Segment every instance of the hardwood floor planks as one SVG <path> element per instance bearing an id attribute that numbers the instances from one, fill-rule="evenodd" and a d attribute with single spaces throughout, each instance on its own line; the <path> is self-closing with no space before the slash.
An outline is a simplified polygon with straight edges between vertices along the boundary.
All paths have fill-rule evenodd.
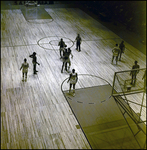
<path id="1" fill-rule="evenodd" d="M 2 84 L 1 89 L 2 93 L 1 112 L 1 134 L 2 142 L 1 147 L 5 149 L 24 149 L 28 148 L 39 149 L 70 149 L 90 149 L 89 143 L 81 129 L 77 129 L 76 126 L 78 123 L 61 90 L 61 84 L 65 79 L 69 77 L 69 73 L 63 72 L 61 75 L 62 60 L 60 59 L 58 42 L 62 37 L 68 45 L 72 46 L 71 49 L 74 57 L 71 60 L 71 71 L 74 67 L 79 76 L 79 80 L 76 86 L 77 89 L 80 88 L 95 86 L 104 84 L 104 82 L 98 78 L 79 74 L 90 74 L 104 78 L 112 85 L 114 73 L 120 71 L 131 69 L 135 59 L 137 60 L 141 68 L 145 68 L 145 64 L 146 56 L 140 52 L 129 43 L 125 42 L 126 48 L 125 52 L 122 56 L 122 61 L 118 62 L 118 66 L 113 65 L 111 64 L 112 54 L 112 49 L 116 43 L 120 43 L 122 39 L 81 10 L 77 8 L 46 8 L 46 11 L 50 14 L 53 19 L 53 21 L 49 23 L 31 23 L 26 21 L 20 9 L 6 10 L 1 10 L 2 14 L 1 51 L 1 73 Z M 19 70 L 23 61 L 26 57 L 29 64 L 28 78 L 27 82 L 22 82 L 22 71 Z M 40 66 L 37 65 L 38 74 L 33 76 L 33 68 L 32 59 L 28 56 L 34 52 L 37 52 L 37 60 L 40 64 Z M 82 36 L 81 52 L 75 51 L 76 43 L 73 43 L 77 35 L 78 32 Z M 130 96 L 128 98 L 135 102 L 141 101 L 141 95 L 135 96 Z M 139 112 L 140 108 L 136 104 L 131 104 L 134 111 Z M 69 85 L 66 80 L 63 86 L 63 90 L 69 90 Z M 142 119 L 146 117 L 146 109 L 143 109 Z"/>

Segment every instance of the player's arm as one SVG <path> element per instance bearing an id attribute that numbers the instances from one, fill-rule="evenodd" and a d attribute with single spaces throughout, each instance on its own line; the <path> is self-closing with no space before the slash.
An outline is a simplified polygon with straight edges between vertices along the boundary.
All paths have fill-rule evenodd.
<path id="1" fill-rule="evenodd" d="M 67 82 L 67 84 L 70 80 L 72 75 L 71 73 Z"/>
<path id="2" fill-rule="evenodd" d="M 28 56 L 32 58 L 33 58 L 33 54 L 31 55 Z"/>
<path id="3" fill-rule="evenodd" d="M 35 63 L 39 65 L 41 65 L 36 61 Z"/>

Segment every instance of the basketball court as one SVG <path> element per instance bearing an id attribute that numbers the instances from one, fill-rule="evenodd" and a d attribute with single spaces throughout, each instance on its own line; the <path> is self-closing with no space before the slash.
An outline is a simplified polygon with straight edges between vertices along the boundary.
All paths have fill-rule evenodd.
<path id="1" fill-rule="evenodd" d="M 114 89 L 111 85 L 103 80 L 104 82 L 100 84 L 102 85 L 82 88 L 77 88 L 75 91 L 75 96 L 69 94 L 69 90 L 64 90 L 63 93 L 76 118 L 79 123 L 80 127 L 83 131 L 93 150 L 94 149 L 139 149 L 145 147 L 146 135 L 145 131 L 146 127 L 145 125 L 141 120 L 137 125 L 136 120 L 140 119 L 138 116 L 129 105 Z M 113 96 L 112 93 L 116 94 L 117 93 L 117 97 Z M 125 92 L 129 95 L 129 90 Z M 78 81 L 80 83 L 80 76 Z"/>

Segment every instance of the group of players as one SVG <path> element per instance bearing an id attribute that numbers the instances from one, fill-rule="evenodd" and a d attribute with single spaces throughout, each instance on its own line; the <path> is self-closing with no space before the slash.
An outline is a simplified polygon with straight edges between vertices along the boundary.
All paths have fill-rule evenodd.
<path id="1" fill-rule="evenodd" d="M 60 53 L 60 58 L 61 58 L 63 62 L 61 70 L 61 73 L 63 73 L 63 69 L 65 69 L 65 71 L 69 72 L 70 67 L 71 65 L 70 56 L 70 54 L 72 59 L 73 57 L 73 56 L 70 48 L 66 48 L 67 46 L 63 40 L 62 37 L 58 44 Z M 72 95 L 75 96 L 75 84 L 77 83 L 78 79 L 78 75 L 75 71 L 75 69 L 72 69 L 72 72 L 70 73 L 69 80 L 68 79 L 67 84 L 70 80 L 70 83 L 69 94 L 71 94 L 71 89 L 73 84 L 73 90 Z M 81 47 L 80 47 L 82 39 L 81 40 L 80 34 L 78 34 L 75 40 L 76 42 L 76 50 L 80 52 L 81 51 Z"/>
<path id="2" fill-rule="evenodd" d="M 67 46 L 63 40 L 62 37 L 58 44 L 59 48 L 60 56 L 60 60 L 61 58 L 63 62 L 61 70 L 61 72 L 62 74 L 64 69 L 65 69 L 68 73 L 71 65 L 70 56 L 70 54 L 72 59 L 73 57 L 73 56 L 70 48 L 67 48 Z M 116 66 L 119 59 L 120 62 L 121 60 L 121 56 L 123 52 L 124 54 L 125 48 L 124 41 L 123 41 L 118 45 L 117 43 L 116 45 L 112 50 L 112 52 L 113 54 L 111 63 L 113 64 L 113 61 L 115 57 L 116 62 Z M 72 94 L 74 97 L 75 93 L 75 84 L 77 83 L 78 79 L 78 75 L 75 71 L 75 69 L 72 69 L 72 73 L 71 71 L 68 82 L 70 81 L 70 84 L 69 93 L 71 93 L 71 88 L 73 84 L 73 92 Z M 130 74 L 132 77 L 131 83 L 129 84 L 135 85 L 136 81 L 136 77 L 139 72 L 138 70 L 134 71 L 134 69 L 139 69 L 140 67 L 137 61 L 135 61 L 133 66 L 132 67 L 132 72 L 131 70 Z M 27 76 L 29 65 L 27 62 L 27 60 L 25 57 L 24 62 L 25 63 L 22 63 L 20 70 L 22 69 L 22 74 L 23 78 L 22 81 L 26 81 L 27 81 Z M 38 71 L 36 69 L 36 64 L 40 65 L 37 61 L 36 53 L 34 51 L 33 54 L 32 54 L 28 56 L 32 58 L 33 68 L 34 75 L 35 73 L 36 75 Z M 78 34 L 75 40 L 76 42 L 76 47 L 77 51 L 81 52 L 81 47 L 80 47 L 82 39 L 81 38 L 79 34 Z M 24 74 L 25 76 L 25 80 L 24 79 Z"/>
<path id="3" fill-rule="evenodd" d="M 73 56 L 71 52 L 71 49 L 70 48 L 66 48 L 67 46 L 63 40 L 62 37 L 58 45 L 59 46 L 61 47 L 59 49 L 60 53 L 60 57 L 63 61 L 61 72 L 62 74 L 63 72 L 64 67 L 66 71 L 69 72 L 70 67 L 71 65 L 70 56 L 70 54 L 73 59 Z M 75 84 L 77 83 L 78 79 L 78 75 L 75 71 L 75 69 L 72 69 L 72 72 L 70 73 L 69 80 L 67 82 L 71 81 L 70 82 L 69 94 L 71 94 L 71 89 L 73 84 L 73 91 L 72 95 L 75 96 Z M 20 68 L 20 71 L 22 68 L 22 81 L 27 81 L 27 75 L 29 66 L 29 62 L 28 64 L 26 57 Z M 36 69 L 36 64 L 40 65 L 37 61 L 36 52 L 32 52 L 34 53 L 28 56 L 32 58 L 33 67 L 33 71 L 34 75 L 36 75 L 38 71 Z M 75 40 L 76 42 L 76 47 L 77 51 L 81 51 L 80 45 L 82 40 L 79 34 L 78 34 Z M 68 68 L 67 70 L 67 66 L 68 64 Z"/>

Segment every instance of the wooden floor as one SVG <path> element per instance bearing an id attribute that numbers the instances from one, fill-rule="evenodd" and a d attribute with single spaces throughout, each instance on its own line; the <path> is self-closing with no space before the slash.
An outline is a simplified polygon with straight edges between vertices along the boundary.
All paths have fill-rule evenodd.
<path id="1" fill-rule="evenodd" d="M 77 128 L 78 123 L 67 102 L 61 90 L 61 83 L 70 75 L 65 72 L 61 73 L 62 61 L 60 60 L 58 43 L 61 37 L 65 40 L 68 46 L 70 46 L 73 54 L 71 69 L 74 68 L 78 74 L 89 74 L 102 77 L 112 85 L 114 74 L 117 71 L 130 70 L 136 59 L 141 68 L 146 68 L 146 56 L 130 44 L 125 41 L 126 50 L 122 57 L 122 61 L 118 62 L 117 66 L 111 64 L 112 50 L 116 43 L 120 43 L 122 39 L 114 33 L 84 12 L 77 8 L 53 8 L 45 8 L 45 9 L 53 19 L 51 20 L 36 22 L 31 21 L 31 22 L 26 21 L 20 9 L 9 9 L 1 10 L 1 148 L 4 149 L 25 149 L 29 148 L 36 149 L 87 149 L 91 148 L 82 130 Z M 22 72 L 19 70 L 23 61 L 26 57 L 30 67 L 28 73 L 28 78 L 27 82 L 22 82 Z M 37 54 L 37 59 L 41 66 L 37 66 L 38 75 L 33 75 L 33 69 L 32 60 L 28 56 L 35 51 Z M 81 52 L 76 51 L 74 42 L 76 36 L 78 32 L 82 36 Z M 85 81 L 85 76 L 80 75 L 79 78 L 78 88 L 84 88 L 85 86 L 82 81 Z M 141 102 L 142 98 L 141 95 L 136 96 L 130 95 L 130 99 L 135 102 Z M 140 107 L 132 104 L 132 107 L 136 113 L 140 112 Z M 86 86 L 97 85 L 97 82 L 92 80 L 93 83 L 89 82 L 86 82 Z M 146 109 L 143 109 L 142 119 L 146 119 Z M 64 87 L 68 89 L 68 84 Z"/>

